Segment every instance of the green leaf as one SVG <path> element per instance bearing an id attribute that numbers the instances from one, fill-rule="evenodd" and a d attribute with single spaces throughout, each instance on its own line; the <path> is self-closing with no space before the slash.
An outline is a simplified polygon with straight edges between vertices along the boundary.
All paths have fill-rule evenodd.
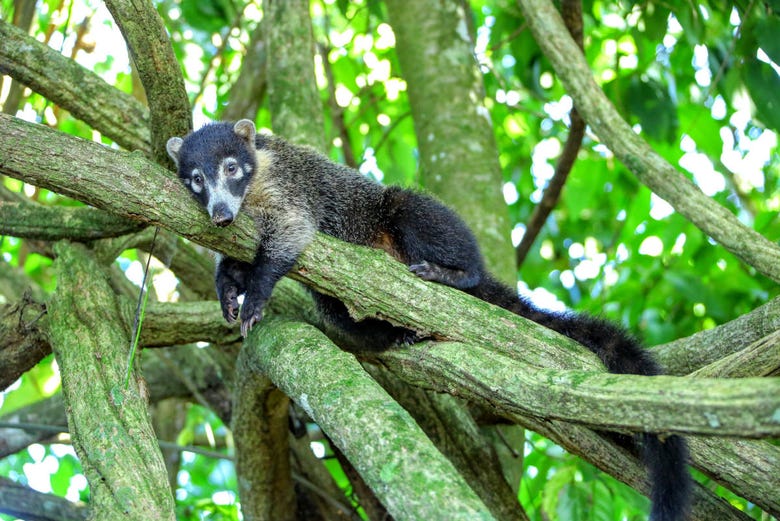
<path id="1" fill-rule="evenodd" d="M 574 478 L 576 473 L 577 468 L 572 465 L 560 468 L 548 479 L 543 491 L 543 503 L 542 510 L 546 515 L 552 519 L 577 519 L 580 517 L 559 517 L 559 501 L 568 495 L 562 492 Z"/>
<path id="2" fill-rule="evenodd" d="M 778 75 L 771 66 L 755 58 L 746 59 L 746 65 L 742 69 L 742 77 L 756 109 L 754 117 L 775 131 L 780 131 L 780 81 L 778 81 Z"/>
<path id="3" fill-rule="evenodd" d="M 632 77 L 626 95 L 627 102 L 626 104 L 631 114 L 638 118 L 644 133 L 656 140 L 661 141 L 672 142 L 676 137 L 679 124 L 676 111 L 676 105 L 672 99 L 667 88 L 658 81 L 648 78 L 642 78 Z"/>
<path id="4" fill-rule="evenodd" d="M 756 22 L 754 30 L 759 46 L 769 57 L 773 61 L 777 64 L 780 64 L 780 40 L 777 35 L 780 34 L 780 19 L 776 17 L 766 17 L 761 19 Z"/>
<path id="5" fill-rule="evenodd" d="M 205 1 L 197 0 L 182 0 L 181 5 L 182 15 L 189 25 L 196 29 L 211 33 L 218 32 L 231 25 L 236 14 L 234 8 L 230 2 L 226 0 L 209 0 Z"/>

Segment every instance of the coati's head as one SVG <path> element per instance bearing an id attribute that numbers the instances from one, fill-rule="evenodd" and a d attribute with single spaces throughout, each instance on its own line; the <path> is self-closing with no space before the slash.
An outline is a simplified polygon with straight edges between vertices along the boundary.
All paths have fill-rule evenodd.
<path id="1" fill-rule="evenodd" d="M 209 124 L 184 138 L 176 137 L 170 138 L 166 145 L 167 152 L 176 164 L 179 176 L 195 197 L 207 210 L 214 224 L 223 227 L 231 224 L 237 216 L 256 166 L 255 145 L 256 128 L 252 121 L 244 119 L 234 123 L 217 123 Z"/>

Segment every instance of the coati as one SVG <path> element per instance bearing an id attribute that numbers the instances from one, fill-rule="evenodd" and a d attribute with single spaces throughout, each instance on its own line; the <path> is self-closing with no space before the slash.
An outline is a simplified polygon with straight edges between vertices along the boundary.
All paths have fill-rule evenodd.
<path id="1" fill-rule="evenodd" d="M 253 263 L 218 257 L 215 284 L 225 320 L 232 322 L 240 317 L 243 336 L 263 317 L 263 309 L 277 281 L 288 272 L 317 231 L 357 244 L 385 249 L 422 279 L 449 285 L 529 319 L 576 340 L 597 354 L 611 373 L 657 375 L 661 369 L 633 337 L 611 323 L 582 314 L 552 312 L 539 309 L 487 273 L 476 240 L 464 222 L 450 209 L 428 196 L 403 188 L 382 186 L 346 166 L 336 164 L 310 148 L 293 145 L 279 138 L 257 134 L 253 121 L 245 120 L 209 124 L 184 138 L 174 137 L 167 142 L 167 151 L 178 167 L 178 176 L 207 211 L 215 225 L 223 227 L 231 224 L 241 210 L 255 221 L 260 243 Z M 648 432 L 638 436 L 651 479 L 652 521 L 678 521 L 686 517 L 692 480 L 686 468 L 687 450 L 685 441 L 675 434 L 662 439 Z M 377 319 L 354 321 L 343 304 L 335 298 L 312 292 L 323 318 L 338 328 L 347 344 L 377 351 L 418 340 L 414 332 Z M 238 296 L 246 294 L 239 313 Z"/>

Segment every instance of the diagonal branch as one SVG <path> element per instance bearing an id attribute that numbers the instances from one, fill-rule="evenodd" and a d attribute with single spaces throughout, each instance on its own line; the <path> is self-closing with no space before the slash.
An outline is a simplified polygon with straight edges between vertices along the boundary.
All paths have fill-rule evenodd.
<path id="1" fill-rule="evenodd" d="M 171 136 L 187 134 L 192 128 L 190 106 L 179 64 L 175 56 L 162 20 L 151 2 L 140 2 L 129 0 L 108 0 L 106 4 L 125 39 L 130 54 L 141 78 L 150 108 L 150 117 L 152 156 L 159 165 L 170 165 L 171 161 L 165 149 L 166 140 Z"/>
<path id="2" fill-rule="evenodd" d="M 538 44 L 553 65 L 564 86 L 592 129 L 624 164 L 636 175 L 639 180 L 671 205 L 691 222 L 744 262 L 776 282 L 780 282 L 780 246 L 770 241 L 754 230 L 742 224 L 734 214 L 708 197 L 687 177 L 683 175 L 649 146 L 623 119 L 595 81 L 586 61 L 567 31 L 559 13 L 550 0 L 518 0 Z"/>
<path id="3" fill-rule="evenodd" d="M 68 111 L 128 150 L 140 150 L 148 154 L 150 149 L 149 116 L 148 110 L 131 96 L 110 85 L 97 75 L 8 23 L 0 20 L 0 68 L 0 73 L 7 74 Z"/>

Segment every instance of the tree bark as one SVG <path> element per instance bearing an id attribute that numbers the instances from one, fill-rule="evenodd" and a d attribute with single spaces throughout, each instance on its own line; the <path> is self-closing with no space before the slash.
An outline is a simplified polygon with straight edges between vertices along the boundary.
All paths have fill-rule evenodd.
<path id="1" fill-rule="evenodd" d="M 501 190 L 503 180 L 489 112 L 484 104 L 485 93 L 480 70 L 473 53 L 473 42 L 468 32 L 467 13 L 460 2 L 387 0 L 386 4 L 390 21 L 396 36 L 396 50 L 407 86 L 420 153 L 421 184 L 457 211 L 477 234 L 488 265 L 500 279 L 513 284 L 517 281 L 513 250 L 509 241 L 510 227 L 506 207 Z"/>
<path id="2" fill-rule="evenodd" d="M 127 43 L 127 48 L 142 82 L 150 110 L 151 145 L 152 157 L 158 164 L 170 167 L 174 164 L 166 152 L 166 142 L 170 137 L 184 135 L 192 130 L 191 110 L 179 64 L 175 56 L 164 25 L 153 4 L 128 0 L 107 0 L 106 5 L 120 29 Z"/>
<path id="3" fill-rule="evenodd" d="M 266 374 L 289 396 L 293 397 L 339 447 L 355 466 L 395 519 L 462 519 L 466 520 L 493 519 L 488 510 L 463 480 L 460 475 L 432 444 L 407 412 L 396 403 L 362 368 L 353 356 L 338 349 L 320 332 L 308 325 L 280 319 L 267 318 L 249 337 L 245 345 L 247 363 L 252 370 Z"/>
<path id="4" fill-rule="evenodd" d="M 311 145 L 320 151 L 326 151 L 327 147 L 324 138 L 324 128 L 321 103 L 317 89 L 314 71 L 314 57 L 315 51 L 311 28 L 308 0 L 269 0 L 264 4 L 267 21 L 266 44 L 270 58 L 267 62 L 268 76 L 268 93 L 274 131 L 294 143 Z"/>
<path id="5" fill-rule="evenodd" d="M 17 28 L 0 19 L 0 40 L 3 44 L 0 48 L 0 73 L 7 74 L 65 109 L 128 150 L 139 150 L 149 155 L 151 148 L 151 139 L 148 127 L 149 111 L 131 96 L 106 83 L 102 78 Z"/>
<path id="6" fill-rule="evenodd" d="M 58 287 L 49 304 L 50 334 L 54 353 L 61 371 L 63 392 L 67 403 L 68 421 L 73 443 L 90 484 L 91 496 L 90 518 L 98 520 L 144 519 L 175 520 L 174 507 L 165 467 L 147 409 L 147 390 L 137 370 L 130 376 L 128 389 L 124 387 L 130 335 L 122 322 L 118 303 L 101 270 L 84 247 L 67 243 L 57 243 Z"/>
<path id="7" fill-rule="evenodd" d="M 237 375 L 233 403 L 233 419 L 231 426 L 236 445 L 236 470 L 243 514 L 247 520 L 265 520 L 292 521 L 296 519 L 295 497 L 290 465 L 288 438 L 288 410 L 290 401 L 264 374 L 252 370 L 247 349 L 242 349 L 237 362 Z"/>

